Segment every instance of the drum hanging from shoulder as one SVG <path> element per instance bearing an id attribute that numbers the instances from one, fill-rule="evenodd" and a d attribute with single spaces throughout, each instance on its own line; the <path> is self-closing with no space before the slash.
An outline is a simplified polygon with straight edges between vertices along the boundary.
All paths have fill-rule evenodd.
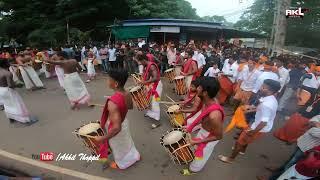
<path id="1" fill-rule="evenodd" d="M 170 119 L 170 123 L 171 123 L 173 127 L 180 127 L 184 125 L 185 119 L 183 113 L 176 113 L 174 112 L 180 109 L 180 106 L 178 105 L 171 105 L 173 106 L 168 107 L 167 113 Z"/>
<path id="2" fill-rule="evenodd" d="M 180 128 L 176 128 L 169 131 L 167 131 L 162 137 L 161 136 L 160 143 L 165 149 L 174 163 L 179 165 L 183 164 L 187 164 L 194 160 L 194 154 L 190 147 L 190 144 L 188 144 L 187 139 L 187 134 Z"/>
<path id="3" fill-rule="evenodd" d="M 187 89 L 186 85 L 185 78 L 184 76 L 178 76 L 174 78 L 175 86 L 176 91 L 177 95 L 183 95 L 187 94 Z"/>
<path id="4" fill-rule="evenodd" d="M 171 69 L 167 69 L 164 73 L 164 75 L 169 81 L 171 84 L 173 82 L 176 75 L 175 73 L 175 69 L 173 68 L 169 68 Z"/>
<path id="5" fill-rule="evenodd" d="M 78 138 L 80 138 L 83 142 L 86 147 L 95 155 L 99 155 L 99 147 L 100 149 L 99 143 L 95 141 L 94 137 L 97 136 L 104 136 L 105 134 L 103 129 L 101 128 L 99 120 L 95 122 L 91 122 L 87 124 L 83 125 L 79 128 L 77 128 L 74 132 Z M 89 136 L 91 137 L 88 137 Z"/>
<path id="6" fill-rule="evenodd" d="M 150 106 L 150 99 L 147 99 L 147 94 L 145 88 L 141 86 L 136 86 L 131 89 L 130 88 L 130 93 L 135 104 L 139 111 L 141 111 L 149 108 Z"/>

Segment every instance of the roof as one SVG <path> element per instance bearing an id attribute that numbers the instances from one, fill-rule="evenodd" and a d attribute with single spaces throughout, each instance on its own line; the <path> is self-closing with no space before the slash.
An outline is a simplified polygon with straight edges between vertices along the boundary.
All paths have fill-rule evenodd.
<path id="1" fill-rule="evenodd" d="M 220 23 L 209 22 L 193 20 L 189 19 L 135 19 L 133 20 L 126 20 L 122 21 L 122 25 L 125 26 L 139 26 L 143 25 L 154 26 L 178 26 L 195 27 L 214 28 L 221 28 L 223 25 Z"/>
<path id="2" fill-rule="evenodd" d="M 188 19 L 165 19 L 156 18 L 152 19 L 139 19 L 125 20 L 120 23 L 123 26 L 170 26 L 189 27 L 205 29 L 208 31 L 215 29 L 215 31 L 217 30 L 221 30 L 223 34 L 226 38 L 266 38 L 265 36 L 255 33 L 243 31 L 240 31 L 226 26 L 221 23 L 209 22 L 196 20 Z"/>

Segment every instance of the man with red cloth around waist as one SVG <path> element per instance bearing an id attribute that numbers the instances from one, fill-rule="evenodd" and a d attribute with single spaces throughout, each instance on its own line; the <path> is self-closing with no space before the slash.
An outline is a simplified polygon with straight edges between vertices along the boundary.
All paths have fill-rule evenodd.
<path id="1" fill-rule="evenodd" d="M 191 84 L 191 82 L 197 78 L 197 74 L 198 68 L 197 61 L 193 59 L 192 60 L 193 52 L 194 51 L 186 51 L 185 54 L 184 58 L 188 60 L 183 64 L 181 75 L 185 76 L 187 90 L 189 91 Z"/>
<path id="2" fill-rule="evenodd" d="M 199 87 L 198 85 L 197 91 L 198 97 L 203 101 L 203 106 L 202 113 L 193 121 L 191 125 L 186 128 L 187 133 L 188 131 L 190 134 L 196 125 L 201 124 L 200 129 L 196 136 L 190 140 L 190 144 L 196 146 L 195 155 L 195 159 L 191 163 L 188 169 L 182 169 L 181 174 L 185 175 L 189 175 L 193 174 L 202 170 L 206 163 L 209 159 L 216 145 L 222 137 L 223 131 L 223 126 L 224 112 L 222 106 L 220 106 L 215 98 L 218 92 L 220 87 L 219 82 L 215 78 L 207 77 L 201 77 Z"/>
<path id="3" fill-rule="evenodd" d="M 160 104 L 159 102 L 161 97 L 162 89 L 162 83 L 160 79 L 160 71 L 157 65 L 153 62 L 148 61 L 142 56 L 138 56 L 138 62 L 144 66 L 143 78 L 141 83 L 146 86 L 147 92 L 147 99 L 151 99 L 151 109 L 146 112 L 145 117 L 149 117 L 155 120 L 156 120 L 156 122 L 152 124 L 152 128 L 156 128 L 160 125 L 159 120 L 160 122 Z"/>
<path id="4" fill-rule="evenodd" d="M 128 78 L 128 72 L 125 70 L 116 70 L 114 69 L 109 71 L 108 86 L 116 92 L 113 95 L 107 99 L 100 122 L 101 127 L 106 129 L 106 136 L 99 136 L 94 139 L 98 142 L 101 142 L 100 149 L 100 159 L 106 161 L 108 157 L 108 153 L 109 147 L 112 151 L 114 161 L 110 163 L 110 167 L 113 168 L 125 169 L 131 166 L 136 162 L 140 160 L 140 155 L 136 148 L 132 139 L 129 127 L 129 122 L 126 117 L 128 109 L 132 109 L 133 105 L 130 94 L 126 90 L 125 92 L 124 86 Z"/>

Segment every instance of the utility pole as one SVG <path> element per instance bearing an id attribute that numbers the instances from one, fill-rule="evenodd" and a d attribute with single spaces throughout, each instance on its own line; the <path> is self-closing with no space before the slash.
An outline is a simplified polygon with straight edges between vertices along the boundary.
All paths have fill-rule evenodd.
<path id="1" fill-rule="evenodd" d="M 273 53 L 271 52 L 274 47 L 273 48 L 274 42 L 273 44 L 274 40 L 274 35 L 277 23 L 278 9 L 279 9 L 278 5 L 278 3 L 279 5 L 278 0 L 274 0 L 275 5 L 273 9 L 274 15 L 273 23 L 272 28 L 270 39 L 268 46 L 268 54 L 269 54 Z"/>
<path id="2" fill-rule="evenodd" d="M 287 25 L 287 19 L 285 15 L 285 10 L 290 8 L 291 2 L 293 0 L 278 0 L 278 7 L 277 12 L 278 10 L 276 21 L 276 27 L 274 33 L 274 39 L 272 52 L 277 52 L 277 54 L 280 54 L 284 48 L 286 35 Z"/>

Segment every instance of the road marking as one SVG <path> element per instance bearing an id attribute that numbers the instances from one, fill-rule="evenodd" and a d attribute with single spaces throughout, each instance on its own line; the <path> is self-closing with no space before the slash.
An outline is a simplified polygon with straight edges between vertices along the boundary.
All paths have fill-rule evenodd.
<path id="1" fill-rule="evenodd" d="M 85 179 L 106 180 L 111 180 L 110 178 L 106 178 L 92 175 L 69 169 L 64 168 L 50 164 L 45 163 L 40 161 L 38 161 L 28 158 L 5 151 L 0 149 L 0 156 L 3 156 L 14 160 L 28 164 L 34 166 L 41 168 L 46 169 L 59 173 L 71 176 L 76 177 L 80 179 Z"/>

